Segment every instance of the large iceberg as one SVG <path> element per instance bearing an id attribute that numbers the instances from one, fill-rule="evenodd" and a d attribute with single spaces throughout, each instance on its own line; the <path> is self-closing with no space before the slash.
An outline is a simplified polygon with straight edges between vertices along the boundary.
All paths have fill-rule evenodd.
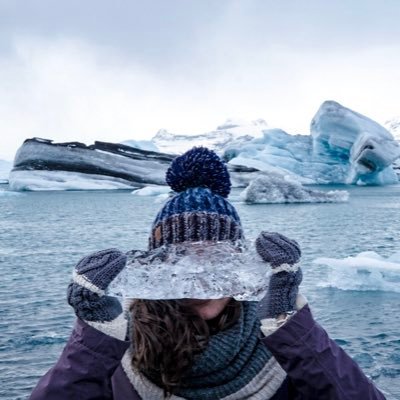
<path id="1" fill-rule="evenodd" d="M 280 129 L 264 130 L 263 138 L 256 138 L 246 142 L 231 142 L 224 150 L 223 156 L 231 164 L 248 166 L 267 172 L 273 167 L 278 168 L 282 173 L 290 175 L 302 183 L 326 184 L 330 183 L 349 184 L 391 184 L 398 183 L 398 178 L 392 166 L 393 162 L 400 157 L 400 145 L 386 129 L 372 120 L 333 101 L 326 101 L 321 106 L 311 122 L 311 135 L 290 135 Z"/>
<path id="2" fill-rule="evenodd" d="M 321 191 L 305 187 L 297 181 L 292 180 L 288 177 L 277 172 L 270 171 L 269 173 L 263 173 L 258 175 L 241 194 L 241 198 L 244 202 L 249 204 L 276 203 L 322 203 L 343 202 L 348 200 L 350 194 L 346 191 L 340 190 Z"/>
<path id="3" fill-rule="evenodd" d="M 18 191 L 23 190 L 76 190 L 109 189 L 126 189 L 139 188 L 148 184 L 159 185 L 165 185 L 165 171 L 175 156 L 159 153 L 133 148 L 125 145 L 102 142 L 97 142 L 93 145 L 87 146 L 79 142 L 59 143 L 54 143 L 50 140 L 34 138 L 26 140 L 17 152 L 9 179 L 10 189 Z"/>

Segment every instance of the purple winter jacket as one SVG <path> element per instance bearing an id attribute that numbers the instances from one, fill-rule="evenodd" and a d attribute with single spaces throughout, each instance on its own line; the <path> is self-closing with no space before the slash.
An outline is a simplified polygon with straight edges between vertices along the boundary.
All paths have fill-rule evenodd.
<path id="1" fill-rule="evenodd" d="M 386 399 L 383 395 L 363 373 L 355 362 L 332 340 L 328 336 L 325 330 L 315 322 L 308 306 L 305 306 L 286 323 L 271 335 L 262 339 L 262 341 L 287 373 L 287 378 L 274 396 L 273 400 L 303 399 L 334 400 L 365 400 Z M 31 395 L 30 400 L 87 400 L 91 399 L 106 400 L 142 400 L 137 393 L 128 379 L 120 363 L 122 357 L 129 346 L 129 342 L 115 339 L 91 327 L 78 319 L 73 331 L 57 363 L 41 379 Z"/>

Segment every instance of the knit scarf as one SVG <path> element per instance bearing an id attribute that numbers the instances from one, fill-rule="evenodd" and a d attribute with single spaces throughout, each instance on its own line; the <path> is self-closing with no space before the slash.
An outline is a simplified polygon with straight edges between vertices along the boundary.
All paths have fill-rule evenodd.
<path id="1" fill-rule="evenodd" d="M 260 323 L 257 312 L 258 302 L 243 302 L 240 318 L 233 326 L 226 330 L 211 336 L 207 346 L 202 353 L 197 356 L 190 371 L 184 378 L 180 388 L 171 399 L 212 400 L 221 399 L 227 400 L 246 399 L 267 399 L 273 396 L 285 378 L 285 373 L 260 340 Z M 163 399 L 163 393 L 162 389 L 153 384 L 142 375 L 132 370 L 130 363 L 131 355 L 127 353 L 122 362 L 124 370 L 141 397 L 145 399 Z"/>

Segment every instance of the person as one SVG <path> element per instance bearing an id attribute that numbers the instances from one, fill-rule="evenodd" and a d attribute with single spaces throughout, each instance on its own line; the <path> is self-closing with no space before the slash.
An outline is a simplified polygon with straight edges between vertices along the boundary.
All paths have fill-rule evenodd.
<path id="1" fill-rule="evenodd" d="M 106 294 L 107 288 L 126 265 L 127 255 L 116 249 L 103 250 L 83 258 L 74 269 L 73 280 L 68 288 L 68 301 L 75 311 L 77 318 L 73 331 L 58 361 L 40 380 L 31 395 L 30 400 L 47 399 L 111 399 L 115 400 L 162 399 L 230 400 L 241 399 L 339 399 L 360 400 L 385 398 L 351 358 L 331 339 L 323 328 L 314 320 L 306 300 L 298 293 L 303 274 L 300 265 L 301 251 L 297 242 L 278 233 L 262 231 L 255 241 L 257 254 L 272 272 L 267 293 L 263 301 L 237 301 L 230 297 L 215 299 L 133 300 L 126 311 L 117 299 Z M 194 148 L 173 161 L 167 172 L 166 181 L 177 194 L 166 202 L 156 217 L 151 230 L 148 253 L 157 256 L 157 251 L 176 245 L 202 244 L 206 253 L 209 245 L 215 243 L 229 243 L 234 247 L 245 238 L 239 216 L 231 203 L 227 199 L 231 185 L 226 166 L 213 151 L 201 147 Z"/>

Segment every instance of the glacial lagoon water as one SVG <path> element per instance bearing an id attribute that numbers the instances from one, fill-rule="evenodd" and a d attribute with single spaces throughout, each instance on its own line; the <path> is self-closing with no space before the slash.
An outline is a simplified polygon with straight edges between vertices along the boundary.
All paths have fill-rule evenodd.
<path id="1" fill-rule="evenodd" d="M 128 192 L 42 192 L 15 194 L 7 192 L 7 185 L 0 185 L 0 399 L 26 399 L 39 378 L 57 359 L 69 335 L 74 319 L 73 311 L 66 302 L 66 290 L 74 264 L 87 253 L 104 248 L 117 247 L 124 251 L 145 248 L 150 225 L 160 207 L 152 197 L 133 196 Z M 350 202 L 336 204 L 246 205 L 240 202 L 238 190 L 234 190 L 230 198 L 239 212 L 248 239 L 255 238 L 260 230 L 278 231 L 298 240 L 303 250 L 302 262 L 304 274 L 302 291 L 308 299 L 316 318 L 339 344 L 351 355 L 386 394 L 388 399 L 400 399 L 400 320 L 398 313 L 400 306 L 400 293 L 387 290 L 352 290 L 352 283 L 346 281 L 342 291 L 340 280 L 329 285 L 328 267 L 312 263 L 317 257 L 343 258 L 372 250 L 386 258 L 400 250 L 400 185 L 385 187 L 363 187 L 345 188 L 350 191 Z"/>

